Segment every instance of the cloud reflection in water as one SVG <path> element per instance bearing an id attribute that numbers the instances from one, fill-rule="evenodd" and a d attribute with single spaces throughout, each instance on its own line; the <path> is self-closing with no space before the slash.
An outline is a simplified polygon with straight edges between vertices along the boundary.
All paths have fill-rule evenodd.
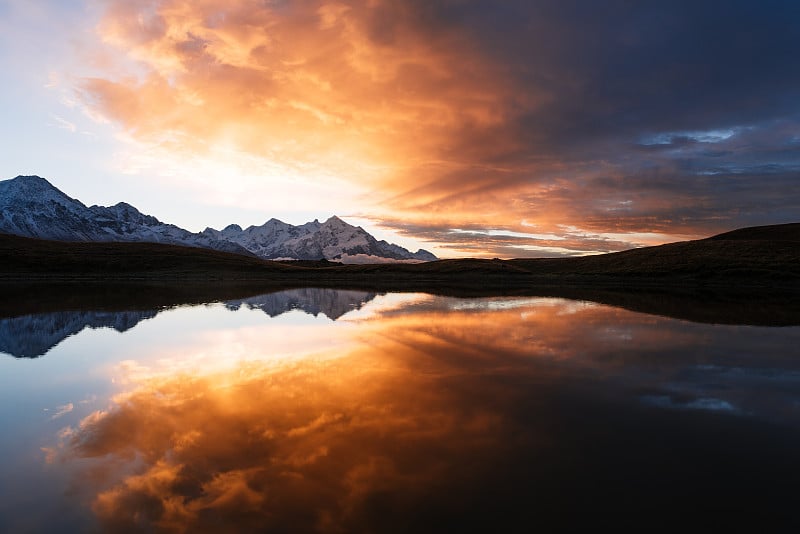
<path id="1" fill-rule="evenodd" d="M 495 299 L 476 302 L 418 295 L 404 304 L 352 316 L 334 353 L 326 352 L 324 336 L 308 337 L 320 345 L 295 359 L 270 360 L 274 345 L 256 335 L 244 338 L 252 357 L 231 365 L 183 370 L 142 366 L 128 376 L 127 390 L 115 397 L 108 410 L 92 414 L 65 435 L 52 455 L 55 462 L 89 461 L 79 485 L 104 529 L 111 531 L 217 532 L 221 529 L 251 531 L 391 532 L 452 529 L 471 530 L 588 524 L 634 524 L 664 509 L 690 510 L 702 499 L 707 520 L 747 504 L 755 516 L 789 509 L 787 486 L 800 472 L 796 451 L 799 436 L 800 363 L 790 356 L 800 340 L 800 330 L 709 326 L 643 315 L 599 305 L 554 299 Z M 659 521 L 676 525 L 683 519 L 677 514 Z"/>

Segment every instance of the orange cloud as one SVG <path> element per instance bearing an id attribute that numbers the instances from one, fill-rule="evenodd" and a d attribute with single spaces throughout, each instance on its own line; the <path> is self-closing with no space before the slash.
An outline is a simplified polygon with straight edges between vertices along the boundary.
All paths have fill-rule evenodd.
<path id="1" fill-rule="evenodd" d="M 175 148 L 199 150 L 203 145 L 225 140 L 258 155 L 287 162 L 334 169 L 348 178 L 374 184 L 400 167 L 415 166 L 437 152 L 453 130 L 468 124 L 493 124 L 502 120 L 502 79 L 480 60 L 465 60 L 469 45 L 458 33 L 444 33 L 433 40 L 413 28 L 414 12 L 393 2 L 326 4 L 315 2 L 272 4 L 261 2 L 191 2 L 172 0 L 164 2 L 112 2 L 97 31 L 105 42 L 125 51 L 145 68 L 142 76 L 121 80 L 89 79 L 83 83 L 84 97 L 108 117 L 124 125 L 129 132 L 146 139 L 178 138 L 188 145 Z M 385 171 L 377 175 L 358 172 L 365 165 Z"/>
<path id="2" fill-rule="evenodd" d="M 485 144 L 471 156 L 446 154 L 462 133 L 482 131 L 503 124 L 510 106 L 533 106 L 537 97 L 516 95 L 502 69 L 486 60 L 459 28 L 445 29 L 424 26 L 424 10 L 394 2 L 296 2 L 276 5 L 262 2 L 191 2 L 171 0 L 163 2 L 111 2 L 97 30 L 104 42 L 137 62 L 141 70 L 127 78 L 87 78 L 81 85 L 82 98 L 93 110 L 122 125 L 134 139 L 183 155 L 200 155 L 222 143 L 290 169 L 325 179 L 326 175 L 354 183 L 371 192 L 363 211 L 385 217 L 394 210 L 405 217 L 441 218 L 435 210 L 426 210 L 426 202 L 441 202 L 442 191 L 468 199 L 478 185 L 456 175 L 499 148 Z M 463 207 L 450 206 L 455 217 L 474 210 L 474 202 L 463 202 Z M 486 185 L 497 184 L 489 173 Z"/>
<path id="3" fill-rule="evenodd" d="M 349 183 L 354 188 L 335 200 L 357 215 L 408 235 L 431 239 L 459 255 L 507 255 L 568 254 L 610 250 L 703 235 L 732 226 L 729 221 L 748 213 L 775 212 L 759 206 L 794 202 L 770 194 L 789 178 L 769 174 L 776 185 L 764 188 L 740 170 L 751 165 L 736 139 L 744 129 L 713 133 L 668 133 L 648 142 L 647 132 L 676 130 L 675 111 L 663 111 L 652 84 L 625 69 L 623 38 L 593 38 L 603 27 L 583 27 L 589 17 L 573 18 L 569 7 L 536 8 L 524 2 L 511 2 L 503 7 L 477 2 L 439 3 L 366 0 L 276 2 L 204 0 L 111 0 L 96 30 L 105 46 L 98 55 L 118 54 L 120 67 L 133 62 L 127 77 L 109 74 L 84 79 L 79 90 L 89 109 L 117 123 L 149 153 L 181 162 L 213 155 L 221 146 L 265 163 L 262 180 L 289 188 L 278 176 L 303 176 L 325 188 L 326 200 L 333 183 Z M 526 228 L 567 237 L 561 249 L 541 240 L 511 235 L 501 246 L 480 234 L 468 243 L 456 231 L 468 225 L 523 234 Z M 728 155 L 745 163 L 726 163 L 718 158 Z"/>

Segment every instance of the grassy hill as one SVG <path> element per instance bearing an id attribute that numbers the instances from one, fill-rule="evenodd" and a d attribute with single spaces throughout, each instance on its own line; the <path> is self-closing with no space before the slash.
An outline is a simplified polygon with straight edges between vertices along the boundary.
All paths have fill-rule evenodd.
<path id="1" fill-rule="evenodd" d="M 400 288 L 425 290 L 431 288 L 452 286 L 476 290 L 555 284 L 650 285 L 710 284 L 763 285 L 794 287 L 800 283 L 800 223 L 740 229 L 701 240 L 681 242 L 614 253 L 576 258 L 492 260 L 468 259 L 448 260 L 419 264 L 342 265 L 330 262 L 275 262 L 210 250 L 149 243 L 67 243 L 0 235 L 0 280 L 13 281 L 36 280 L 169 280 L 267 282 L 283 285 L 311 285 L 367 288 L 388 290 Z"/>
<path id="2" fill-rule="evenodd" d="M 594 301 L 644 312 L 703 322 L 767 325 L 800 325 L 800 223 L 742 229 L 705 239 L 580 258 L 495 260 L 464 259 L 415 264 L 348 265 L 324 261 L 276 262 L 202 249 L 143 243 L 69 243 L 45 241 L 0 234 L 0 317 L 76 309 L 108 310 L 155 309 L 176 305 L 235 299 L 297 287 L 326 287 L 375 291 L 416 291 L 463 297 L 514 295 L 534 295 Z"/>
<path id="3" fill-rule="evenodd" d="M 50 241 L 0 234 L 0 277 L 38 278 L 43 277 L 85 278 L 154 277 L 191 277 L 202 275 L 213 279 L 227 275 L 248 275 L 267 276 L 272 273 L 279 273 L 293 268 L 281 263 L 264 261 L 257 258 L 205 249 L 150 243 L 94 243 Z"/>
<path id="4" fill-rule="evenodd" d="M 566 259 L 511 260 L 512 264 L 530 271 L 544 274 L 607 275 L 656 278 L 675 277 L 702 279 L 728 279 L 733 278 L 771 280 L 800 278 L 800 223 L 747 228 L 741 229 L 700 240 L 680 242 L 601 255 Z"/>

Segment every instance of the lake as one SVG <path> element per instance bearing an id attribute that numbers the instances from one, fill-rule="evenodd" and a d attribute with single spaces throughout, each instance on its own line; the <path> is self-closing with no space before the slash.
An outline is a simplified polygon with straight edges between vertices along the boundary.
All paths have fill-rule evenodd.
<path id="1" fill-rule="evenodd" d="M 305 288 L 215 303 L 146 309 L 57 311 L 0 318 L 0 532 L 517 532 L 575 530 L 608 526 L 621 530 L 720 530 L 747 527 L 764 531 L 796 531 L 800 476 L 800 328 L 699 323 L 578 300 L 537 296 L 460 298 L 414 293 L 376 293 Z"/>

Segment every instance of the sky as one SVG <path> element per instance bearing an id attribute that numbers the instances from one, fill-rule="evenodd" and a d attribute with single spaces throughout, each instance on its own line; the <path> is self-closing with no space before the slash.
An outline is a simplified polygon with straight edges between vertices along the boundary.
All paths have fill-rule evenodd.
<path id="1" fill-rule="evenodd" d="M 706 236 L 738 227 L 800 221 L 800 3 L 792 1 L 468 0 L 0 0 L 0 179 L 36 173 L 87 205 L 129 202 L 144 212 L 194 231 L 231 224 L 258 225 L 273 217 L 295 224 L 336 215 L 375 234 L 410 248 L 427 248 L 442 257 L 522 257 L 583 255 Z"/>

